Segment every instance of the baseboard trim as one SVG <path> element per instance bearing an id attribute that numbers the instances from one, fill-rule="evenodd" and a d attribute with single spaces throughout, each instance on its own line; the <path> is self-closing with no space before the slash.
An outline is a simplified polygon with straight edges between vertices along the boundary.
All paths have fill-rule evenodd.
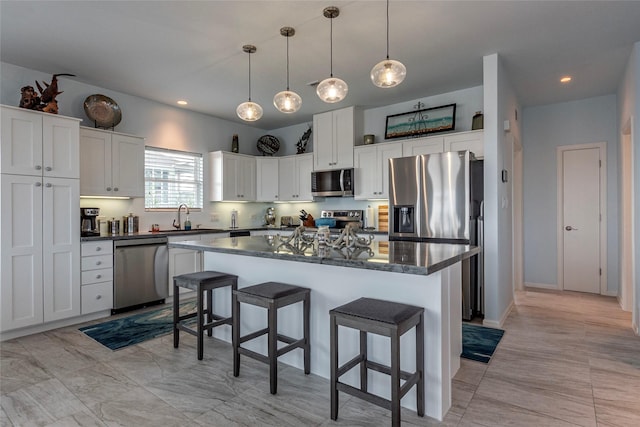
<path id="1" fill-rule="evenodd" d="M 538 288 L 556 290 L 560 290 L 557 284 L 536 283 L 534 282 L 525 282 L 524 285 L 525 287 Z"/>
<path id="2" fill-rule="evenodd" d="M 33 334 L 44 332 L 55 329 L 74 325 L 111 316 L 110 310 L 107 310 L 80 316 L 31 326 L 13 330 L 11 330 L 0 333 L 0 342 Z"/>
<path id="3" fill-rule="evenodd" d="M 485 326 L 495 328 L 502 328 L 507 318 L 514 307 L 516 303 L 512 300 L 510 304 L 504 312 L 499 321 L 484 319 L 482 323 L 484 327 Z"/>

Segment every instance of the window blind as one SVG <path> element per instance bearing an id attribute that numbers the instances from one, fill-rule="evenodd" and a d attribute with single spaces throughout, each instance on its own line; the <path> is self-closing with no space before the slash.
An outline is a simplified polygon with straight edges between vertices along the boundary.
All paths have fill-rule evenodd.
<path id="1" fill-rule="evenodd" d="M 145 209 L 175 209 L 184 202 L 191 209 L 203 209 L 203 154 L 150 147 L 146 147 L 145 152 Z"/>

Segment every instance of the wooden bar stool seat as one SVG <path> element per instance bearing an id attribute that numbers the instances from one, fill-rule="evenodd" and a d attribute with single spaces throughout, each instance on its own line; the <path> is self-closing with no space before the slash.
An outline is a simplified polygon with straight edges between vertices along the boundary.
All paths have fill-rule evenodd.
<path id="1" fill-rule="evenodd" d="M 237 276 L 230 274 L 214 271 L 204 271 L 180 275 L 173 278 L 174 283 L 173 304 L 173 327 L 174 349 L 179 347 L 179 334 L 180 330 L 197 336 L 197 354 L 198 360 L 203 360 L 203 334 L 205 330 L 210 338 L 213 328 L 222 325 L 229 325 L 233 326 L 232 317 L 225 317 L 213 313 L 213 290 L 219 288 L 230 286 L 232 291 L 237 290 Z M 179 287 L 191 289 L 197 293 L 196 312 L 191 313 L 181 316 L 179 312 Z M 197 317 L 196 330 L 186 326 L 185 321 Z M 207 302 L 206 310 L 204 306 L 205 297 Z"/>
<path id="2" fill-rule="evenodd" d="M 277 394 L 277 358 L 295 349 L 300 348 L 304 350 L 304 374 L 310 374 L 310 289 L 302 287 L 276 282 L 267 282 L 233 291 L 233 330 L 234 376 L 239 376 L 240 362 L 240 354 L 244 355 L 269 365 L 270 369 L 270 394 Z M 303 302 L 303 337 L 299 339 L 279 334 L 277 327 L 277 309 L 287 306 L 298 302 Z M 268 320 L 267 327 L 243 336 L 240 335 L 240 302 L 266 308 Z M 268 355 L 266 356 L 241 346 L 241 344 L 259 337 L 268 333 Z M 278 350 L 277 345 L 278 341 L 288 344 Z"/>
<path id="3" fill-rule="evenodd" d="M 392 426 L 400 426 L 400 400 L 412 387 L 416 385 L 417 405 L 417 414 L 424 417 L 424 308 L 400 303 L 368 298 L 361 298 L 330 310 L 330 344 L 331 420 L 337 420 L 338 412 L 338 391 L 343 392 L 392 411 Z M 342 366 L 338 366 L 338 325 L 360 330 L 360 353 Z M 391 346 L 391 366 L 386 366 L 368 359 L 367 348 L 367 332 L 389 337 Z M 411 373 L 400 370 L 400 337 L 414 327 L 416 328 L 416 371 Z M 367 391 L 367 369 L 391 375 L 391 400 L 385 399 Z M 360 366 L 360 389 L 338 381 L 341 376 L 356 366 Z"/>

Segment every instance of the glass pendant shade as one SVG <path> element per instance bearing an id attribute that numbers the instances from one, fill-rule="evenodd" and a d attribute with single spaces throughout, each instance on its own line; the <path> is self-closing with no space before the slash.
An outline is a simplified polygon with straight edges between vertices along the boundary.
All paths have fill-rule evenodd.
<path id="1" fill-rule="evenodd" d="M 381 88 L 388 88 L 396 86 L 402 82 L 406 76 L 406 67 L 399 61 L 389 59 L 385 59 L 374 66 L 371 71 L 370 77 L 374 85 Z"/>
<path id="2" fill-rule="evenodd" d="M 326 79 L 319 83 L 316 89 L 317 94 L 322 101 L 329 103 L 335 103 L 340 101 L 344 99 L 348 92 L 348 85 L 342 80 L 333 76 Z"/>
<path id="3" fill-rule="evenodd" d="M 286 64 L 287 76 L 287 89 L 278 93 L 274 96 L 273 103 L 274 105 L 280 112 L 289 114 L 296 112 L 301 108 L 302 100 L 298 94 L 289 90 L 289 38 L 295 36 L 295 30 L 291 27 L 282 27 L 280 30 L 280 34 L 286 38 L 287 44 Z"/>
<path id="4" fill-rule="evenodd" d="M 249 97 L 247 102 L 244 102 L 239 105 L 236 110 L 238 117 L 245 121 L 253 122 L 258 120 L 262 117 L 263 113 L 263 109 L 260 105 L 256 103 L 251 101 L 251 60 L 250 58 L 251 54 L 256 52 L 257 48 L 252 45 L 244 45 L 242 51 L 249 54 L 248 66 Z"/>
<path id="5" fill-rule="evenodd" d="M 287 90 L 279 92 L 275 95 L 273 101 L 274 105 L 280 112 L 287 113 L 293 113 L 299 110 L 301 106 L 302 102 L 301 98 L 297 93 Z"/>
<path id="6" fill-rule="evenodd" d="M 263 115 L 263 111 L 262 107 L 258 104 L 249 100 L 239 105 L 236 110 L 237 114 L 242 120 L 249 121 L 256 121 L 260 119 Z"/>

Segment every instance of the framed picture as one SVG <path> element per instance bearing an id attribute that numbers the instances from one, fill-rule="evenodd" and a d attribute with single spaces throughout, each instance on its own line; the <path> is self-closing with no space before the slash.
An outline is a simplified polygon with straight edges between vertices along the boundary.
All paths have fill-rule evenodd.
<path id="1" fill-rule="evenodd" d="M 456 103 L 432 108 L 423 109 L 411 112 L 387 116 L 386 121 L 385 139 L 403 138 L 414 137 L 426 134 L 454 130 L 455 128 L 455 123 Z"/>

